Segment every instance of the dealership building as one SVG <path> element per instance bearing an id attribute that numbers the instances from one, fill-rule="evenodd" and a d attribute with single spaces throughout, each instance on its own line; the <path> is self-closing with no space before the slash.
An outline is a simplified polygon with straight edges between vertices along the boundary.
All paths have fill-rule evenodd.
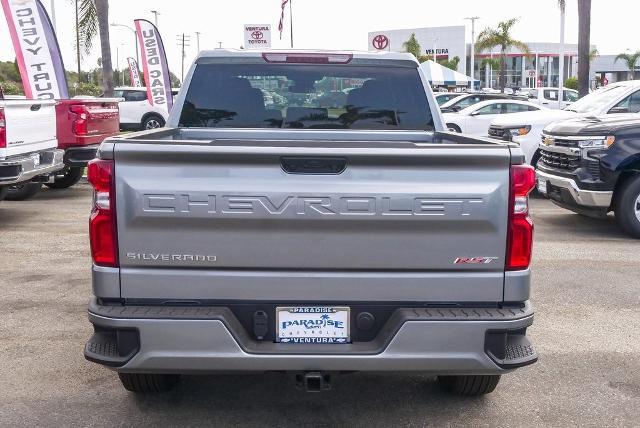
<path id="1" fill-rule="evenodd" d="M 466 36 L 467 26 L 449 26 L 447 27 L 438 27 L 373 31 L 368 34 L 368 50 L 373 51 L 392 51 L 399 52 L 404 51 L 403 45 L 414 33 L 420 45 L 424 55 L 433 55 L 434 51 L 438 60 L 451 59 L 457 56 L 461 59 L 457 71 L 470 76 L 471 45 L 466 42 Z M 559 79 L 559 45 L 555 43 L 534 43 L 524 41 L 530 51 L 528 56 L 523 52 L 517 49 L 511 49 L 507 54 L 506 74 L 507 86 L 518 87 L 557 86 Z M 492 68 L 485 59 L 500 56 L 497 48 L 490 52 L 476 53 L 475 57 L 474 78 L 480 80 L 480 87 L 497 87 L 498 75 L 498 70 Z M 577 75 L 577 44 L 565 44 L 564 79 Z"/>

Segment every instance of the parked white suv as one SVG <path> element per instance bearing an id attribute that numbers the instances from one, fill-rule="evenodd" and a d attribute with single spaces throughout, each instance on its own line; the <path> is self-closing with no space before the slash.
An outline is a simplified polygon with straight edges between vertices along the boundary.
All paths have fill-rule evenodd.
<path id="1" fill-rule="evenodd" d="M 578 91 L 566 88 L 563 89 L 563 99 L 559 104 L 558 95 L 559 91 L 557 87 L 540 87 L 538 88 L 533 88 L 528 90 L 528 97 L 530 102 L 552 109 L 556 109 L 565 108 L 578 100 Z"/>
<path id="2" fill-rule="evenodd" d="M 163 127 L 167 119 L 167 115 L 162 108 L 152 105 L 148 102 L 147 91 L 146 87 L 118 87 L 114 89 L 114 97 L 123 99 L 119 102 L 120 118 L 120 128 L 123 130 L 137 130 L 158 128 Z M 180 89 L 172 89 L 173 97 L 177 94 Z"/>

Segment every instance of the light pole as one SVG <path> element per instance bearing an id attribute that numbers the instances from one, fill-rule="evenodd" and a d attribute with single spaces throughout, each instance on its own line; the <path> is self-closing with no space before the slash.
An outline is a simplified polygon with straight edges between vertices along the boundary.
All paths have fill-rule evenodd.
<path id="1" fill-rule="evenodd" d="M 156 10 L 151 10 L 151 13 L 154 14 L 154 20 L 156 28 L 158 27 L 158 17 L 160 14 L 161 13 Z"/>
<path id="2" fill-rule="evenodd" d="M 475 73 L 474 74 L 475 68 L 475 20 L 480 19 L 478 16 L 468 17 L 464 20 L 471 20 L 471 29 L 472 27 L 471 33 L 472 37 L 471 44 L 471 55 L 470 59 L 471 71 L 471 75 L 470 73 L 471 78 L 470 89 L 472 90 L 474 89 Z"/>
<path id="3" fill-rule="evenodd" d="M 51 18 L 54 31 L 55 32 L 57 33 L 56 23 L 55 4 L 55 0 L 51 0 L 50 2 L 51 14 Z"/>
<path id="4" fill-rule="evenodd" d="M 439 40 L 438 38 L 434 38 L 433 56 L 433 60 L 436 64 L 437 62 L 437 44 Z"/>
<path id="5" fill-rule="evenodd" d="M 114 27 L 123 27 L 128 29 L 133 32 L 135 41 L 136 61 L 139 65 L 138 46 L 138 42 L 137 33 L 135 29 L 127 25 L 124 24 L 114 23 L 109 24 Z"/>
<path id="6" fill-rule="evenodd" d="M 562 108 L 564 76 L 564 55 L 565 19 L 565 1 L 560 1 L 559 5 L 561 13 L 560 16 L 560 34 L 559 57 L 559 69 L 558 92 L 558 104 L 559 108 Z"/>
<path id="7" fill-rule="evenodd" d="M 199 54 L 200 50 L 200 35 L 203 33 L 195 31 L 197 32 L 195 32 L 196 35 L 197 51 Z"/>

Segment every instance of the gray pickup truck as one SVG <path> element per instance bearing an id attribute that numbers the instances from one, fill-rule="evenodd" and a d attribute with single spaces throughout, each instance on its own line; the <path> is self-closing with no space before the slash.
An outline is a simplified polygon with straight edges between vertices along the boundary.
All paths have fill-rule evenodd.
<path id="1" fill-rule="evenodd" d="M 85 346 L 85 358 L 116 370 L 126 390 L 150 393 L 168 388 L 183 374 L 271 371 L 291 372 L 304 390 L 318 391 L 330 388 L 331 374 L 349 371 L 412 371 L 434 375 L 445 388 L 462 396 L 491 393 L 503 374 L 536 361 L 537 356 L 525 333 L 534 320 L 529 294 L 533 226 L 528 214 L 528 194 L 534 185 L 534 174 L 517 145 L 445 132 L 436 101 L 413 55 L 399 53 L 214 51 L 201 53 L 188 73 L 165 128 L 107 139 L 87 169 L 95 191 L 90 223 L 94 296 L 87 311 L 95 332 Z"/>

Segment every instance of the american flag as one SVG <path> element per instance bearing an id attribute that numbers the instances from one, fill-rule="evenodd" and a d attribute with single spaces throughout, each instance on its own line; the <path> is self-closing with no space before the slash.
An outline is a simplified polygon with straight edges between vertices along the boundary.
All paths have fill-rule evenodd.
<path id="1" fill-rule="evenodd" d="M 282 0 L 281 7 L 281 15 L 278 27 L 278 29 L 280 33 L 280 39 L 282 39 L 282 33 L 284 26 L 283 20 L 284 22 L 285 7 L 289 0 Z"/>

